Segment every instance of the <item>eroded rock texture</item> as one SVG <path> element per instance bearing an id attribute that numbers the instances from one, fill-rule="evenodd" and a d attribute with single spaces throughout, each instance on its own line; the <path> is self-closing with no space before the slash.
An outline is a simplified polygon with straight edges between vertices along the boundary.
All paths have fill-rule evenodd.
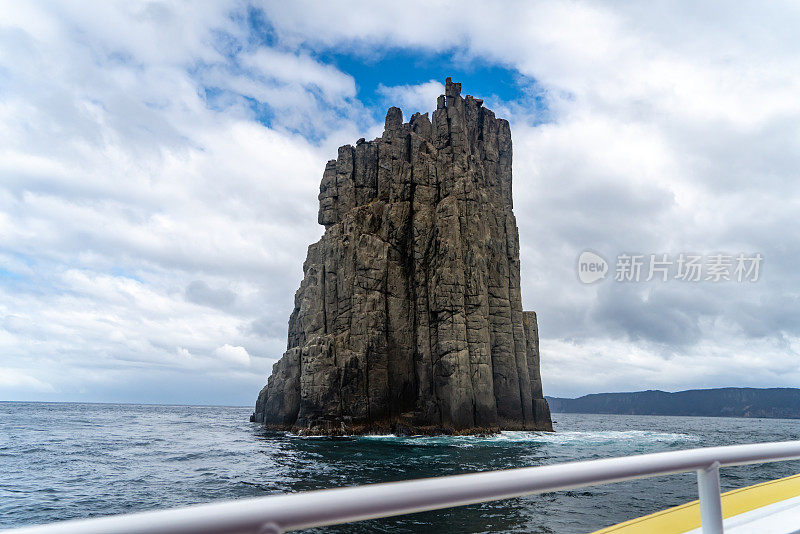
<path id="1" fill-rule="evenodd" d="M 258 398 L 253 420 L 271 427 L 313 433 L 411 432 L 452 433 L 520 429 L 552 430 L 549 409 L 543 397 L 539 365 L 538 334 L 535 312 L 522 312 L 518 232 L 512 208 L 512 146 L 509 125 L 471 96 L 460 97 L 460 84 L 447 80 L 446 94 L 439 97 L 433 116 L 415 114 L 404 124 L 401 109 L 389 108 L 382 137 L 338 148 L 338 159 L 327 162 L 320 187 L 319 223 L 327 229 L 320 241 L 310 246 L 289 323 L 288 346 Z"/>

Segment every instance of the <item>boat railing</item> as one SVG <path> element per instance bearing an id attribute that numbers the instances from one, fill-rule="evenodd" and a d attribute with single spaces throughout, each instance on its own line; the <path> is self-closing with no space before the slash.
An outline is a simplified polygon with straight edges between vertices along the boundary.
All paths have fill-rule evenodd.
<path id="1" fill-rule="evenodd" d="M 89 519 L 71 520 L 10 530 L 7 534 L 152 534 L 160 533 L 187 534 L 278 534 L 288 531 L 347 523 L 537 494 L 650 477 L 696 471 L 703 534 L 723 533 L 719 469 L 725 467 L 796 459 L 800 458 L 800 441 L 789 441 L 692 449 L 495 471 L 484 472 L 267 496 Z"/>

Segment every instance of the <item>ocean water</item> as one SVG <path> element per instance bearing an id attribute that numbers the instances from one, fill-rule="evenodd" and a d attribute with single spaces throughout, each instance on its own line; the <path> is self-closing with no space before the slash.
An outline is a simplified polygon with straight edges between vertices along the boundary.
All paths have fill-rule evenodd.
<path id="1" fill-rule="evenodd" d="M 388 436 L 341 438 L 305 438 L 265 431 L 249 421 L 250 407 L 220 407 L 0 402 L 0 528 L 5 528 L 79 518 L 323 488 L 554 463 L 707 446 L 794 439 L 800 438 L 800 421 L 755 419 L 554 414 L 556 433 L 509 432 L 493 437 L 439 437 L 403 438 Z M 540 495 L 322 529 L 326 532 L 503 532 L 582 533 L 697 498 L 694 474 L 684 474 Z M 800 461 L 722 469 L 722 486 L 727 490 L 800 472 Z"/>

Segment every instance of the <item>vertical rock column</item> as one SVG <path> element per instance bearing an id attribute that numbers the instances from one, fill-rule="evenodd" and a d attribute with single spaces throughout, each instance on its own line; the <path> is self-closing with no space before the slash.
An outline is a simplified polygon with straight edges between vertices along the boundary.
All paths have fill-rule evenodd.
<path id="1" fill-rule="evenodd" d="M 536 315 L 522 311 L 518 233 L 513 212 L 511 188 L 512 143 L 508 121 L 496 118 L 480 99 L 461 96 L 461 85 L 449 80 L 432 116 L 417 113 L 406 123 L 399 108 L 389 108 L 382 137 L 341 147 L 335 160 L 327 162 L 320 187 L 318 222 L 327 228 L 320 241 L 310 246 L 290 319 L 287 349 L 258 398 L 253 419 L 270 427 L 312 433 L 352 433 L 382 431 L 450 433 L 524 429 L 552 430 L 548 406 L 542 395 Z"/>

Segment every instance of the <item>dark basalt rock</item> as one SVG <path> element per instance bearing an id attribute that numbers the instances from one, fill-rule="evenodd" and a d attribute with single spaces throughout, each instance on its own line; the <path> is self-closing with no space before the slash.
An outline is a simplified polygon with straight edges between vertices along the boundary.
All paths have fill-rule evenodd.
<path id="1" fill-rule="evenodd" d="M 512 145 L 509 125 L 471 96 L 460 97 L 460 85 L 447 79 L 446 94 L 440 97 L 432 116 L 416 114 L 405 124 L 400 108 L 389 108 L 382 137 L 338 148 L 338 159 L 327 162 L 320 187 L 318 222 L 327 228 L 321 240 L 309 247 L 302 281 L 289 322 L 288 347 L 259 396 L 252 420 L 273 428 L 318 434 L 397 432 L 407 434 L 486 433 L 504 429 L 552 430 L 549 408 L 542 394 L 536 314 L 522 311 L 518 232 L 512 208 Z"/>

